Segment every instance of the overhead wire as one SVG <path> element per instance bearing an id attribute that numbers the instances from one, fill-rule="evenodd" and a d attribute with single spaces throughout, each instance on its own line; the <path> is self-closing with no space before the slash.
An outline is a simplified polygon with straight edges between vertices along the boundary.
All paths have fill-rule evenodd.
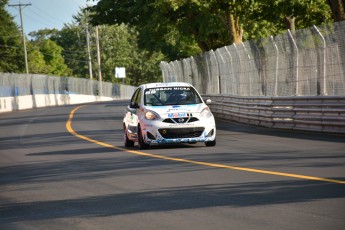
<path id="1" fill-rule="evenodd" d="M 48 26 L 46 27 L 50 27 L 53 25 L 45 23 L 45 21 L 42 21 L 34 17 L 33 17 L 30 15 L 26 13 L 23 13 L 24 17 L 25 15 L 26 20 L 27 18 L 30 19 L 30 20 L 40 24 L 41 25 Z"/>
<path id="2" fill-rule="evenodd" d="M 45 11 L 39 8 L 35 5 L 32 5 L 32 9 L 33 8 L 44 14 L 50 18 L 51 19 L 47 19 L 50 21 L 54 23 L 56 23 L 56 21 L 58 21 L 62 23 L 66 23 L 64 22 L 59 18 L 57 18 L 49 14 Z M 43 18 L 46 18 L 44 17 L 40 16 Z"/>
<path id="3" fill-rule="evenodd" d="M 8 48 L 21 49 L 22 47 L 15 46 L 1 45 L 0 43 L 0 47 Z M 71 60 L 81 62 L 88 62 L 88 60 L 82 60 L 76 59 L 65 57 L 63 58 L 66 60 Z M 56 56 L 45 52 L 40 51 L 40 53 L 53 57 L 57 57 Z M 28 49 L 28 51 L 31 51 L 35 49 L 33 49 Z"/>
<path id="4" fill-rule="evenodd" d="M 51 23 L 52 24 L 55 24 L 57 20 L 58 21 L 65 24 L 62 20 L 53 16 L 49 14 L 45 11 L 36 6 L 36 5 L 33 4 L 28 8 L 31 13 L 38 17 L 33 17 L 25 11 L 23 12 L 24 16 L 30 20 L 35 21 L 35 22 L 48 27 L 52 27 Z M 87 51 L 79 51 L 67 50 L 63 49 L 62 54 L 66 60 L 72 60 L 80 62 L 88 62 L 88 60 L 81 60 L 65 57 L 71 54 L 87 54 Z M 0 47 L 20 49 L 22 47 L 12 46 L 0 45 Z M 21 37 L 20 35 L 18 36 L 9 36 L 5 35 L 7 36 L 0 36 L 3 37 L 8 37 L 10 38 Z M 76 25 L 72 25 L 74 26 L 78 28 L 78 27 L 84 29 L 85 27 L 86 26 Z M 43 54 L 51 56 L 55 56 L 44 52 L 39 51 Z M 82 45 L 87 45 L 86 44 L 78 42 L 80 43 L 77 44 Z M 30 51 L 34 49 L 32 49 L 27 50 Z"/>

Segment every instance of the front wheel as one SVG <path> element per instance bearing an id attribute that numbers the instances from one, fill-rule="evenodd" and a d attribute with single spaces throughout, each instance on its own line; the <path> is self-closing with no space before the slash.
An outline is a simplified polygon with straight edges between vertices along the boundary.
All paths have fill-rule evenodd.
<path id="1" fill-rule="evenodd" d="M 208 147 L 212 147 L 216 145 L 216 139 L 212 140 L 214 141 L 209 141 L 205 142 L 205 145 Z"/>
<path id="2" fill-rule="evenodd" d="M 145 143 L 142 135 L 142 132 L 139 126 L 138 131 L 138 141 L 139 149 L 143 150 L 144 149 L 149 149 L 150 145 Z"/>
<path id="3" fill-rule="evenodd" d="M 125 147 L 133 147 L 134 145 L 134 141 L 129 140 L 127 133 L 127 130 L 124 124 L 123 131 L 124 143 Z"/>

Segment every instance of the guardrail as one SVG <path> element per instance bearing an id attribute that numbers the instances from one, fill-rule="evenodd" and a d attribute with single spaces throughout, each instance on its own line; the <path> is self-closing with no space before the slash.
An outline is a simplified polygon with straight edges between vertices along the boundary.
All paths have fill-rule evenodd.
<path id="1" fill-rule="evenodd" d="M 224 95 L 203 95 L 204 98 L 209 98 L 213 101 L 209 106 L 212 112 L 216 118 L 272 128 L 290 129 L 297 130 L 314 131 L 332 133 L 345 133 L 345 96 L 311 96 L 289 97 L 265 97 L 267 96 L 257 97 L 233 96 Z"/>

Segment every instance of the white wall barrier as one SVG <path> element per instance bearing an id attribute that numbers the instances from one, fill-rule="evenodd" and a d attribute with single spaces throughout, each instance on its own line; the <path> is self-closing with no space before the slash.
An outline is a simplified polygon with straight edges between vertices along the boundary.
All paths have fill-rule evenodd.
<path id="1" fill-rule="evenodd" d="M 107 97 L 88 95 L 81 95 L 73 94 L 75 95 L 57 94 L 53 94 L 45 95 L 42 94 L 38 95 L 31 95 L 12 97 L 0 97 L 0 112 L 10 112 L 16 110 L 22 110 L 36 108 L 56 106 L 64 105 L 68 105 L 88 103 L 99 101 L 110 101 L 115 99 Z"/>
<path id="2" fill-rule="evenodd" d="M 76 78 L 58 77 L 42 75 L 27 74 L 0 73 L 0 112 L 8 112 L 18 110 L 55 106 L 88 103 L 99 101 L 105 101 L 131 99 L 130 98 L 136 87 L 104 82 L 100 83 L 94 80 Z"/>
<path id="3" fill-rule="evenodd" d="M 345 96 L 321 96 L 315 97 L 311 96 L 291 97 L 265 97 L 267 96 L 257 97 L 234 96 L 226 95 L 203 95 L 203 98 L 210 98 L 213 102 L 209 105 L 212 112 L 216 118 L 272 128 L 290 129 L 297 130 L 314 131 L 332 133 L 345 133 Z"/>

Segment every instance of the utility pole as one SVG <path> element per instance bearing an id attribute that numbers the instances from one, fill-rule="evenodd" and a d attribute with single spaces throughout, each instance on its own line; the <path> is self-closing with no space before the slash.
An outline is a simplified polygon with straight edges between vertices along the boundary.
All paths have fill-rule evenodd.
<path id="1" fill-rule="evenodd" d="M 25 8 L 26 6 L 30 6 L 31 4 L 32 3 L 27 4 L 23 4 L 19 3 L 20 4 L 15 4 L 9 5 L 7 6 L 18 7 L 19 9 L 21 25 L 21 29 L 23 42 L 24 52 L 25 61 L 26 73 L 29 74 L 28 64 L 27 55 L 26 42 L 24 30 L 24 27 L 22 15 L 22 7 Z"/>
<path id="2" fill-rule="evenodd" d="M 97 51 L 97 55 L 98 71 L 98 79 L 100 83 L 102 81 L 101 66 L 100 50 L 99 42 L 98 27 L 97 25 L 96 27 L 96 41 Z"/>
<path id="3" fill-rule="evenodd" d="M 92 63 L 91 56 L 90 41 L 90 33 L 89 35 L 88 24 L 86 27 L 86 33 L 87 45 L 88 55 L 88 59 L 89 71 L 90 79 L 93 79 L 92 70 Z"/>

